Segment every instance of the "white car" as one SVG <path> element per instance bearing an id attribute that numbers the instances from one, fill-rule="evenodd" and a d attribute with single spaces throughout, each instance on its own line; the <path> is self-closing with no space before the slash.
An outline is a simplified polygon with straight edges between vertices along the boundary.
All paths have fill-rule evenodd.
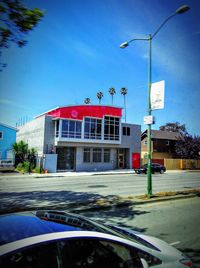
<path id="1" fill-rule="evenodd" d="M 190 259 L 185 256 L 179 251 L 163 241 L 154 237 L 149 236 L 124 228 L 102 224 L 81 216 L 58 211 L 42 210 L 35 213 L 9 214 L 0 216 L 0 268 L 41 268 L 45 267 L 50 268 L 141 268 L 153 267 L 180 268 L 192 267 L 192 263 Z"/>

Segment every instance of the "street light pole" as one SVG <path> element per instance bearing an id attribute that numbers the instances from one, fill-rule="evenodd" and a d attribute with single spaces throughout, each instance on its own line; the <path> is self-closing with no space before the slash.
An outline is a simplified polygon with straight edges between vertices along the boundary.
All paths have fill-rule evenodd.
<path id="1" fill-rule="evenodd" d="M 148 162 L 147 163 L 147 193 L 149 197 L 152 195 L 152 182 L 151 165 L 151 124 L 148 124 L 147 137 L 147 145 L 148 149 L 147 158 Z M 152 37 L 150 33 L 148 38 L 149 44 L 149 54 L 148 71 L 148 116 L 151 116 L 151 69 L 152 61 L 151 62 L 152 55 Z"/>
<path id="2" fill-rule="evenodd" d="M 151 82 L 151 75 L 152 55 L 152 40 L 166 23 L 177 14 L 182 14 L 186 12 L 190 9 L 190 7 L 186 5 L 182 5 L 184 6 L 179 7 L 175 12 L 164 20 L 153 34 L 149 34 L 148 37 L 144 38 L 135 38 L 125 42 L 120 45 L 120 48 L 126 48 L 129 44 L 130 43 L 134 41 L 148 41 L 149 43 L 149 47 L 148 66 L 148 116 L 151 116 Z M 147 135 L 148 158 L 147 181 L 147 193 L 148 197 L 152 197 L 152 182 L 151 163 L 151 124 L 148 124 Z"/>

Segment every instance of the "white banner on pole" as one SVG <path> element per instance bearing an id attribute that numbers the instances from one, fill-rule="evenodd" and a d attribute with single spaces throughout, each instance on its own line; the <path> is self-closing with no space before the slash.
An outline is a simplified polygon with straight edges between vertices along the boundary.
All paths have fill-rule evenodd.
<path id="1" fill-rule="evenodd" d="M 163 80 L 155 83 L 153 83 L 151 85 L 151 110 L 159 109 L 163 109 L 164 107 L 164 95 L 165 81 Z"/>

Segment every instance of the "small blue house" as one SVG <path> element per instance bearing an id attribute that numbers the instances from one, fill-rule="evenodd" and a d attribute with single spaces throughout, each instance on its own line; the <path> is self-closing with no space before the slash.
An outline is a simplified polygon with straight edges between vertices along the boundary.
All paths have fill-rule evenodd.
<path id="1" fill-rule="evenodd" d="M 16 135 L 17 129 L 15 128 L 2 123 L 0 123 L 0 159 L 3 160 L 12 160 L 14 159 L 14 155 L 12 150 L 12 146 L 16 141 Z"/>

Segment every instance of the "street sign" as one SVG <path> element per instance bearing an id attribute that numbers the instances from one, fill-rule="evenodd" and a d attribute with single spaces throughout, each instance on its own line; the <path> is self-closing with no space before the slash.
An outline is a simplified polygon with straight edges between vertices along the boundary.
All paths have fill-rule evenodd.
<path id="1" fill-rule="evenodd" d="M 151 85 L 151 110 L 159 109 L 163 109 L 164 107 L 164 95 L 165 81 L 163 80 L 155 83 L 153 83 Z"/>
<path id="2" fill-rule="evenodd" d="M 154 124 L 154 117 L 151 115 L 147 116 L 144 116 L 144 124 L 150 125 L 148 124 Z"/>

